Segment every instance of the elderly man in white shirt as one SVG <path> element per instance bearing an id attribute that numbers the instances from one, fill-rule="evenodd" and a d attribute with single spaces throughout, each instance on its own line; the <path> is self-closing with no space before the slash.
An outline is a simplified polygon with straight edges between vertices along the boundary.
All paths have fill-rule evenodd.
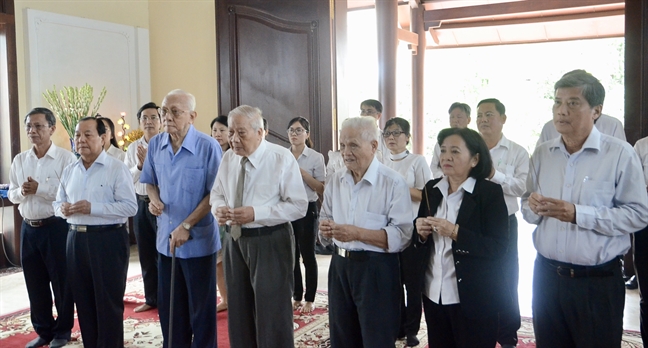
<path id="1" fill-rule="evenodd" d="M 136 197 L 129 170 L 124 163 L 108 155 L 103 149 L 104 142 L 108 141 L 104 123 L 94 117 L 87 117 L 80 120 L 75 129 L 75 148 L 80 155 L 79 159 L 65 168 L 62 174 L 56 200 L 53 204 L 56 215 L 65 218 L 70 223 L 67 245 L 68 273 L 76 306 L 84 347 L 122 347 L 124 334 L 123 329 L 124 294 L 125 290 L 130 246 L 128 233 L 125 227 L 128 217 L 135 215 L 137 211 Z"/>
<path id="2" fill-rule="evenodd" d="M 135 307 L 134 312 L 143 312 L 157 307 L 158 267 L 157 261 L 158 255 L 156 246 L 157 226 L 156 216 L 152 214 L 148 208 L 149 200 L 146 184 L 139 182 L 147 152 L 149 140 L 160 132 L 161 120 L 158 113 L 158 107 L 154 102 L 149 102 L 141 107 L 136 114 L 140 128 L 144 135 L 129 145 L 126 154 L 124 161 L 130 171 L 137 196 L 138 210 L 133 219 L 135 236 L 137 241 L 137 245 L 144 287 L 145 303 Z"/>
<path id="3" fill-rule="evenodd" d="M 395 171 L 381 164 L 375 156 L 380 139 L 373 119 L 369 117 L 358 117 L 345 120 L 342 125 L 340 140 L 341 153 L 347 170 L 338 170 L 325 188 L 324 199 L 320 215 L 320 234 L 324 241 L 335 243 L 335 250 L 329 271 L 329 314 L 331 345 L 335 347 L 395 347 L 400 321 L 400 274 L 398 254 L 409 244 L 413 229 L 410 191 L 403 177 Z"/>
<path id="4" fill-rule="evenodd" d="M 21 230 L 21 262 L 30 303 L 31 320 L 38 337 L 27 344 L 28 348 L 45 346 L 62 347 L 70 340 L 71 332 L 74 322 L 74 307 L 70 284 L 67 278 L 66 261 L 66 245 L 68 226 L 65 220 L 55 216 L 52 203 L 55 199 L 60 177 L 64 168 L 76 159 L 72 153 L 53 144 L 50 138 L 56 128 L 56 118 L 50 110 L 45 108 L 34 108 L 25 117 L 25 130 L 33 147 L 19 154 L 14 158 L 11 167 L 8 197 L 12 203 L 19 204 L 18 208 L 23 219 Z M 52 294 L 50 286 L 53 292 L 58 315 L 55 319 L 52 314 Z"/>
<path id="5" fill-rule="evenodd" d="M 537 346 L 619 347 L 621 342 L 625 293 L 619 258 L 631 248 L 628 235 L 646 227 L 648 223 L 648 200 L 640 161 L 628 143 L 601 133 L 594 125 L 594 120 L 601 115 L 605 91 L 598 79 L 583 70 L 564 75 L 556 84 L 553 111 L 554 123 L 561 136 L 537 146 L 531 159 L 526 192 L 522 198 L 522 213 L 527 222 L 538 225 L 533 235 L 534 244 L 538 252 L 534 270 L 532 307 Z"/>
<path id="6" fill-rule="evenodd" d="M 292 299 L 293 291 L 294 239 L 291 221 L 298 220 L 306 215 L 308 200 L 303 184 L 298 163 L 288 149 L 265 141 L 261 112 L 258 108 L 242 105 L 231 111 L 228 116 L 231 150 L 225 153 L 212 190 L 210 200 L 212 212 L 218 219 L 219 225 L 228 225 L 224 239 L 224 261 L 228 295 L 228 325 L 230 344 L 232 348 L 263 347 L 294 347 Z"/>
<path id="7" fill-rule="evenodd" d="M 529 161 L 529 154 L 523 147 L 505 137 L 502 130 L 507 119 L 505 106 L 497 99 L 491 98 L 480 101 L 477 106 L 477 118 L 476 122 L 480 133 L 489 149 L 493 163 L 493 167 L 488 180 L 501 185 L 508 211 L 508 249 L 504 258 L 504 273 L 511 296 L 507 307 L 500 312 L 499 319 L 498 341 L 503 348 L 515 347 L 517 343 L 517 332 L 521 324 L 518 296 L 519 268 L 518 255 L 518 223 L 515 214 L 519 209 L 518 199 L 525 193 L 525 184 L 528 173 Z"/>

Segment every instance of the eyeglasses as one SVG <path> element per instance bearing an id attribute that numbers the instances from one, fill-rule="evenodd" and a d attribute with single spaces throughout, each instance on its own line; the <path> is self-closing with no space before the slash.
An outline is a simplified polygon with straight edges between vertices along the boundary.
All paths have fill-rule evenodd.
<path id="1" fill-rule="evenodd" d="M 382 133 L 384 138 L 389 138 L 392 134 L 395 137 L 401 136 L 399 135 L 406 133 L 402 131 L 386 131 Z"/>
<path id="2" fill-rule="evenodd" d="M 141 116 L 140 120 L 144 122 L 150 121 L 154 122 L 160 119 L 159 118 L 158 116 L 150 116 L 152 117 L 145 116 Z M 173 112 L 174 116 L 176 116 L 174 112 L 172 110 L 172 114 Z"/>
<path id="3" fill-rule="evenodd" d="M 294 129 L 293 128 L 289 128 L 287 131 L 288 134 L 290 135 L 294 134 L 296 135 L 300 135 L 307 131 L 306 130 L 302 128 L 298 128 Z"/>
<path id="4" fill-rule="evenodd" d="M 176 118 L 187 112 L 186 110 L 172 109 L 170 110 L 166 108 L 158 108 L 157 110 L 161 117 L 163 117 L 167 115 L 170 111 L 172 113 L 173 117 L 177 117 Z"/>
<path id="5" fill-rule="evenodd" d="M 45 128 L 49 128 L 51 126 L 47 125 L 35 124 L 34 125 L 30 124 L 26 124 L 25 126 L 25 130 L 30 131 L 28 130 L 34 129 L 37 131 L 39 131 Z"/>

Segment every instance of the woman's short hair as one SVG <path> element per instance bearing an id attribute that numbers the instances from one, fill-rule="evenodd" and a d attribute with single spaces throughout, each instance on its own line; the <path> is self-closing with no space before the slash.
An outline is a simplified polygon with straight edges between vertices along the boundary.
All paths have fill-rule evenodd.
<path id="1" fill-rule="evenodd" d="M 395 125 L 399 126 L 404 133 L 408 136 L 410 135 L 410 126 L 409 122 L 405 119 L 399 117 L 396 117 L 389 119 L 386 123 L 384 127 L 385 130 L 390 127 L 390 126 Z"/>
<path id="2" fill-rule="evenodd" d="M 348 128 L 352 128 L 360 131 L 362 139 L 369 142 L 374 141 L 380 141 L 378 128 L 376 126 L 376 119 L 370 116 L 361 116 L 357 117 L 351 117 L 344 120 L 341 126 L 341 131 Z"/>
<path id="3" fill-rule="evenodd" d="M 228 117 L 224 115 L 219 115 L 211 121 L 210 126 L 210 133 L 215 123 L 218 123 L 225 126 L 226 127 L 228 127 Z"/>
<path id="4" fill-rule="evenodd" d="M 472 157 L 479 153 L 478 163 L 469 171 L 469 176 L 478 180 L 488 178 L 492 170 L 493 165 L 488 147 L 479 133 L 469 128 L 447 128 L 440 131 L 437 138 L 439 144 L 443 144 L 443 141 L 448 137 L 452 135 L 458 135 L 463 139 Z"/>
<path id="5" fill-rule="evenodd" d="M 160 116 L 159 113 L 158 108 L 159 108 L 154 102 L 151 102 L 144 104 L 137 112 L 136 116 L 138 121 L 140 120 L 142 112 L 147 109 L 155 109 L 158 116 L 159 117 Z"/>
<path id="6" fill-rule="evenodd" d="M 104 117 L 98 114 L 96 118 L 101 120 L 106 121 L 111 131 L 112 138 L 108 140 L 112 143 L 110 144 L 117 148 L 119 148 L 118 142 L 117 142 L 116 138 L 115 127 L 113 122 L 110 118 Z"/>

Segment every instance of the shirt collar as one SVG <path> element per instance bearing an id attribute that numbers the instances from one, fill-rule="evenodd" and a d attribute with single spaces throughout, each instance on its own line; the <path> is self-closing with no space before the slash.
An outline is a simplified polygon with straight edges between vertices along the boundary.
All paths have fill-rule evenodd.
<path id="1" fill-rule="evenodd" d="M 476 179 L 472 177 L 468 177 L 459 187 L 458 191 L 463 189 L 464 191 L 472 194 L 476 183 Z M 444 196 L 447 196 L 448 188 L 449 188 L 449 184 L 447 176 L 444 176 L 434 187 L 438 188 Z"/>
<path id="2" fill-rule="evenodd" d="M 47 156 L 53 159 L 55 159 L 57 155 L 57 148 L 58 148 L 52 141 L 51 144 L 48 150 L 44 156 L 44 157 Z M 32 147 L 28 153 L 28 157 L 29 156 L 36 158 L 37 158 L 36 154 L 34 150 L 34 146 L 32 146 Z"/>
<path id="3" fill-rule="evenodd" d="M 594 126 L 591 131 L 588 137 L 579 151 L 587 149 L 591 149 L 595 151 L 600 151 L 601 135 L 600 131 Z M 567 153 L 564 143 L 561 136 L 553 139 L 550 146 L 550 150 L 557 148 Z"/>
<path id="4" fill-rule="evenodd" d="M 109 156 L 106 151 L 101 151 L 101 152 L 97 158 L 95 160 L 91 166 L 92 167 L 95 163 L 104 166 L 106 161 L 109 157 Z M 79 155 L 79 157 L 76 162 L 76 165 L 79 166 L 83 166 L 83 160 Z"/>
<path id="5" fill-rule="evenodd" d="M 253 153 L 248 156 L 249 161 L 253 167 L 257 168 L 259 167 L 266 149 L 267 145 L 266 139 L 262 139 L 261 142 L 257 148 Z M 242 156 L 237 156 L 240 157 Z"/>
<path id="6" fill-rule="evenodd" d="M 367 170 L 361 180 L 362 181 L 367 181 L 369 184 L 374 185 L 376 184 L 378 176 L 378 171 L 380 164 L 377 158 L 373 155 L 373 159 Z M 353 176 L 350 170 L 347 167 L 345 175 L 340 179 L 345 179 L 351 183 L 353 183 Z"/>
<path id="7" fill-rule="evenodd" d="M 507 139 L 503 133 L 501 137 L 501 138 L 498 142 L 494 148 L 494 149 L 500 147 L 504 147 L 508 149 L 510 149 L 510 140 Z"/>
<path id="8" fill-rule="evenodd" d="M 184 139 L 181 147 L 184 148 L 193 154 L 195 154 L 196 145 L 197 141 L 197 131 L 192 123 Z M 161 148 L 164 148 L 170 145 L 170 135 L 167 133 L 159 133 L 164 135 L 162 135 Z"/>

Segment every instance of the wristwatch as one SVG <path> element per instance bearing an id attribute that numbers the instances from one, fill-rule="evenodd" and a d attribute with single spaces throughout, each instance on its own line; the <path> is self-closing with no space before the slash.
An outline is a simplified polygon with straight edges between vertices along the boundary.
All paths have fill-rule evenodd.
<path id="1" fill-rule="evenodd" d="M 191 227 L 192 227 L 189 223 L 185 222 L 182 222 L 182 227 L 188 231 L 190 231 Z"/>

